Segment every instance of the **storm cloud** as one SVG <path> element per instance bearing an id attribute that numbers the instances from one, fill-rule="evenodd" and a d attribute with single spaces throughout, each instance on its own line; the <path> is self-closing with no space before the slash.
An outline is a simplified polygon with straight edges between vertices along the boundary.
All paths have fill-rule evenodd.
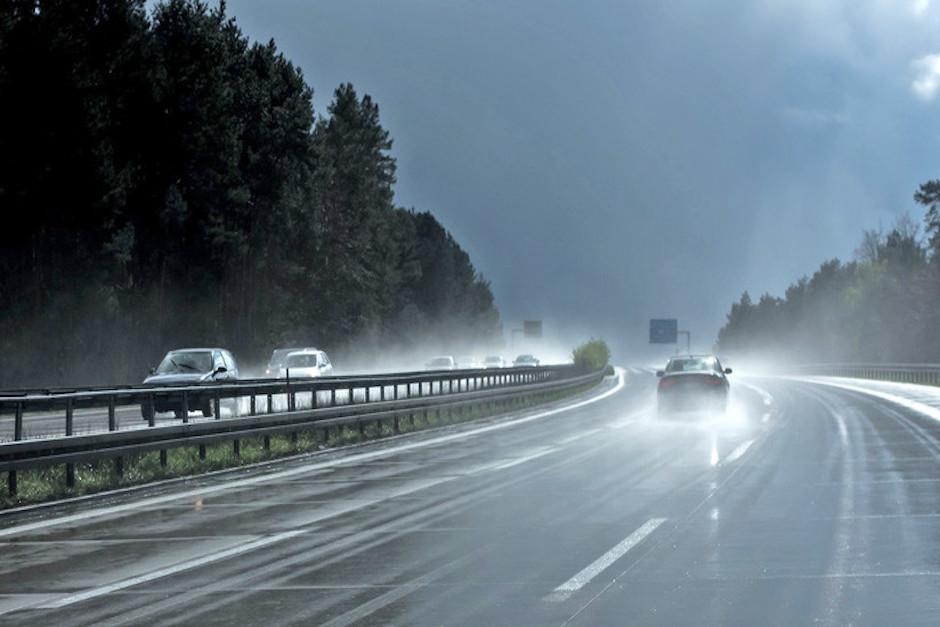
<path id="1" fill-rule="evenodd" d="M 917 184 L 937 175 L 938 137 L 933 121 L 940 80 L 940 9 L 925 1 L 668 2 L 447 0 L 338 0 L 257 2 L 238 0 L 227 5 L 244 31 L 258 40 L 273 38 L 316 89 L 315 107 L 322 112 L 337 84 L 349 80 L 378 101 L 398 159 L 397 203 L 433 211 L 454 234 L 492 285 L 508 328 L 524 318 L 544 318 L 549 327 L 609 337 L 621 359 L 648 354 L 645 322 L 651 317 L 677 316 L 699 349 L 709 349 L 731 302 L 744 290 L 778 292 L 831 256 L 850 257 L 864 229 L 890 224 L 898 213 L 915 210 L 911 196 Z"/>

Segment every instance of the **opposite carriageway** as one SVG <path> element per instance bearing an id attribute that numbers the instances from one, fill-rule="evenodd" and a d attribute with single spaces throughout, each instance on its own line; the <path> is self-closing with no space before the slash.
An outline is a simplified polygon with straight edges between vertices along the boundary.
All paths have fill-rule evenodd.
<path id="1" fill-rule="evenodd" d="M 399 373 L 356 377 L 331 377 L 303 380 L 249 380 L 221 384 L 69 390 L 33 390 L 0 395 L 0 421 L 12 419 L 11 441 L 0 444 L 0 472 L 7 472 L 9 493 L 17 493 L 17 471 L 64 464 L 66 485 L 74 486 L 74 465 L 113 458 L 117 472 L 122 473 L 124 457 L 159 450 L 161 464 L 166 464 L 168 448 L 198 444 L 201 458 L 205 456 L 205 445 L 230 440 L 237 456 L 241 439 L 262 436 L 267 449 L 271 435 L 290 434 L 294 440 L 298 431 L 355 426 L 364 434 L 366 424 L 388 425 L 397 434 L 402 416 L 414 419 L 415 412 L 459 412 L 481 407 L 495 409 L 510 402 L 587 385 L 600 380 L 602 372 L 583 374 L 571 365 L 522 368 Z M 99 413 L 107 418 L 105 427 L 89 433 L 75 434 L 76 410 Z M 60 431 L 41 437 L 26 437 L 30 420 L 59 423 Z M 191 399 L 210 398 L 214 409 L 212 418 L 190 418 Z M 154 406 L 178 405 L 177 420 L 157 422 Z M 138 418 L 130 428 L 119 428 L 118 412 L 138 411 L 146 420 Z M 245 410 L 223 418 L 222 405 L 227 402 Z"/>

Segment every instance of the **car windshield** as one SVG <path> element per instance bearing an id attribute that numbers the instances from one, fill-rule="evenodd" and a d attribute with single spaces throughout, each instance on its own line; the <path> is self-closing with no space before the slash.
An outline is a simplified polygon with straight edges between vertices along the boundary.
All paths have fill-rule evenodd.
<path id="1" fill-rule="evenodd" d="M 520 355 L 515 361 L 521 363 L 534 362 L 535 358 L 531 355 Z"/>
<path id="2" fill-rule="evenodd" d="M 433 359 L 429 362 L 429 366 L 450 366 L 452 363 L 451 358 L 445 357 L 439 357 Z"/>
<path id="3" fill-rule="evenodd" d="M 707 371 L 716 371 L 716 361 L 714 357 L 695 357 L 691 358 L 674 359 L 669 362 L 666 369 L 667 372 L 684 372 Z"/>
<path id="4" fill-rule="evenodd" d="M 157 374 L 171 374 L 204 373 L 211 372 L 213 363 L 211 351 L 185 351 L 183 352 L 172 352 L 167 354 L 156 370 Z"/>
<path id="5" fill-rule="evenodd" d="M 291 354 L 286 357 L 284 365 L 289 368 L 298 368 L 317 367 L 317 356 L 314 354 Z"/>

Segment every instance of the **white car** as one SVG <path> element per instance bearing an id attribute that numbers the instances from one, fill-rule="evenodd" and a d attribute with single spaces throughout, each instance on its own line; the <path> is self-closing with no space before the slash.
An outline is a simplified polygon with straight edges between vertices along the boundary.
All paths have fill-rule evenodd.
<path id="1" fill-rule="evenodd" d="M 428 370 L 457 370 L 457 362 L 453 356 L 439 356 L 432 359 L 426 363 L 425 368 Z"/>
<path id="2" fill-rule="evenodd" d="M 502 368 L 505 366 L 505 362 L 502 356 L 494 355 L 485 357 L 483 361 L 483 368 L 487 369 L 496 368 Z"/>
<path id="3" fill-rule="evenodd" d="M 328 356 L 324 351 L 315 349 L 303 349 L 287 353 L 278 373 L 278 378 L 312 378 L 331 375 L 334 370 Z"/>

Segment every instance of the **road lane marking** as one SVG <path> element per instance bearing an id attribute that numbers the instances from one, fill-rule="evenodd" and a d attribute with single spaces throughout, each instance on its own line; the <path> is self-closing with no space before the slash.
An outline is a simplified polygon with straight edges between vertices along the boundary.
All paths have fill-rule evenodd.
<path id="1" fill-rule="evenodd" d="M 276 480 L 310 473 L 318 470 L 356 464 L 364 461 L 391 456 L 407 451 L 426 448 L 532 422 L 599 402 L 621 391 L 624 386 L 623 369 L 617 368 L 617 384 L 612 388 L 594 397 L 554 409 L 540 412 L 516 419 L 508 420 L 458 433 L 436 437 L 364 453 L 354 453 L 339 459 L 311 463 L 298 467 L 242 479 L 227 481 L 223 484 L 205 487 L 143 499 L 119 505 L 96 508 L 73 514 L 15 526 L 0 530 L 0 537 L 7 537 L 110 515 L 130 514 L 155 505 L 253 486 Z"/>
<path id="2" fill-rule="evenodd" d="M 529 455 L 494 466 L 491 470 L 502 470 L 527 462 L 551 453 L 555 452 L 560 449 L 554 448 L 550 448 L 548 449 L 539 451 Z"/>
<path id="3" fill-rule="evenodd" d="M 62 596 L 51 602 L 36 606 L 40 609 L 57 609 L 131 587 L 183 572 L 255 550 L 299 536 L 311 534 L 310 526 L 327 519 L 351 513 L 383 502 L 412 494 L 458 478 L 457 476 L 422 480 L 412 486 L 400 489 L 386 495 L 353 503 L 348 503 L 326 511 L 321 511 L 301 522 L 299 526 L 291 530 L 241 543 L 231 548 L 222 550 L 153 571 L 78 593 Z"/>
<path id="4" fill-rule="evenodd" d="M 601 431 L 601 428 L 595 428 L 563 439 L 558 442 L 559 445 L 565 445 L 590 436 Z"/>
<path id="5" fill-rule="evenodd" d="M 567 581 L 555 588 L 551 594 L 544 598 L 547 602 L 561 602 L 566 600 L 590 581 L 617 561 L 659 527 L 667 519 L 663 518 L 654 518 L 649 520 L 623 540 Z"/>
<path id="6" fill-rule="evenodd" d="M 774 404 L 774 397 L 770 393 L 763 389 L 755 385 L 741 381 L 739 384 L 746 388 L 750 389 L 756 393 L 761 397 L 762 401 L 765 406 L 770 406 Z"/>
<path id="7" fill-rule="evenodd" d="M 725 459 L 721 461 L 721 464 L 727 464 L 735 462 L 743 456 L 754 442 L 756 440 L 752 439 L 742 443 L 731 452 Z"/>
<path id="8" fill-rule="evenodd" d="M 58 609 L 128 588 L 134 586 L 222 560 L 247 552 L 251 551 L 304 534 L 307 530 L 293 530 L 266 537 L 259 538 L 253 541 L 201 557 L 197 558 L 131 578 L 126 579 L 79 593 L 65 596 L 48 603 L 41 604 L 35 607 L 42 609 Z"/>

